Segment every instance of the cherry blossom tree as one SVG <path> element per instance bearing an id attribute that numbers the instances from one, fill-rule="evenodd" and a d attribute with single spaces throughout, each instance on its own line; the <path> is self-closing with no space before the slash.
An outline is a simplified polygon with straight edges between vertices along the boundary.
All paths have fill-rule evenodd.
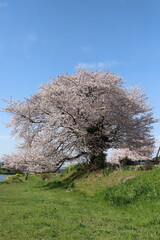
<path id="1" fill-rule="evenodd" d="M 55 170 L 55 166 L 54 162 L 49 161 L 49 162 L 44 159 L 42 159 L 42 156 L 39 160 L 37 153 L 35 157 L 34 154 L 32 151 L 26 152 L 28 151 L 22 151 L 22 152 L 10 154 L 4 154 L 2 158 L 3 164 L 3 168 L 13 170 L 24 172 L 39 172 L 37 173 L 44 172 L 51 172 Z"/>
<path id="2" fill-rule="evenodd" d="M 137 87 L 125 87 L 121 78 L 113 73 L 100 71 L 94 72 L 83 69 L 77 69 L 76 73 L 72 75 L 60 75 L 47 84 L 41 85 L 39 91 L 29 98 L 24 99 L 24 101 L 6 101 L 7 105 L 3 110 L 12 116 L 11 121 L 7 125 L 13 129 L 12 134 L 24 140 L 19 146 L 20 150 L 33 168 L 36 164 L 40 168 L 43 164 L 52 168 L 57 169 L 65 162 L 75 160 L 80 161 L 83 157 L 91 164 L 103 167 L 105 163 L 105 155 L 110 148 L 127 148 L 131 150 L 135 150 L 141 155 L 150 154 L 154 144 L 154 139 L 151 132 L 153 125 L 156 121 L 153 117 L 151 106 L 147 104 L 147 96 Z"/>
<path id="3" fill-rule="evenodd" d="M 144 147 L 143 151 L 144 153 L 143 155 L 138 153 L 136 150 L 130 150 L 129 148 L 117 149 L 113 150 L 110 154 L 110 155 L 107 160 L 109 162 L 112 164 L 116 164 L 120 165 L 123 164 L 123 160 L 128 159 L 133 160 L 131 161 L 144 160 L 149 160 L 151 158 L 151 154 L 153 151 L 153 149 L 150 149 L 149 151 L 149 145 L 148 147 Z"/>

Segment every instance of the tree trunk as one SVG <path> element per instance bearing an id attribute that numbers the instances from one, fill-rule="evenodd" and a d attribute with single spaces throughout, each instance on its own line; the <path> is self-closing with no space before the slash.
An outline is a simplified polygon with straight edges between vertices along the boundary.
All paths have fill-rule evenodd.
<path id="1" fill-rule="evenodd" d="M 93 154 L 90 155 L 90 163 L 91 165 L 96 167 L 98 169 L 106 167 L 105 166 L 106 154 L 102 152 L 97 155 Z"/>

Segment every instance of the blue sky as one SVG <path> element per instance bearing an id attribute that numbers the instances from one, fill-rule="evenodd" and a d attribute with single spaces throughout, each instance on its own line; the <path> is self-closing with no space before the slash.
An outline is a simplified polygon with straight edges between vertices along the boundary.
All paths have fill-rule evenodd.
<path id="1" fill-rule="evenodd" d="M 127 85 L 139 85 L 147 94 L 150 102 L 154 103 L 154 116 L 160 118 L 160 83 L 159 79 L 160 75 L 160 29 L 159 25 L 160 21 L 160 0 L 52 0 L 0 0 L 0 98 L 4 99 L 8 99 L 12 96 L 14 100 L 28 97 L 37 91 L 40 84 L 50 81 L 50 77 L 55 77 L 59 74 L 69 73 L 73 73 L 77 64 L 82 66 L 87 65 L 96 70 L 103 67 L 119 75 L 126 81 Z M 8 136 L 11 130 L 4 128 L 3 122 L 9 121 L 9 116 L 4 113 L 0 113 L 0 156 L 5 153 L 9 153 L 13 151 L 16 141 Z M 160 124 L 156 124 L 154 130 L 155 137 L 160 139 Z"/>

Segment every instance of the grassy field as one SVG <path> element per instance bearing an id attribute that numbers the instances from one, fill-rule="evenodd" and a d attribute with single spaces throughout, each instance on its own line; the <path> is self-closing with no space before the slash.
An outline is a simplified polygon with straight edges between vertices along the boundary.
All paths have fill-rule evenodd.
<path id="1" fill-rule="evenodd" d="M 129 240 L 160 240 L 160 169 L 154 169 L 150 171 L 115 171 L 108 175 L 101 171 L 97 171 L 90 173 L 76 175 L 74 171 L 69 173 L 52 176 L 42 181 L 39 176 L 29 176 L 28 182 L 20 182 L 19 180 L 9 183 L 0 183 L 0 240 L 49 240 L 53 239 L 60 240 Z"/>

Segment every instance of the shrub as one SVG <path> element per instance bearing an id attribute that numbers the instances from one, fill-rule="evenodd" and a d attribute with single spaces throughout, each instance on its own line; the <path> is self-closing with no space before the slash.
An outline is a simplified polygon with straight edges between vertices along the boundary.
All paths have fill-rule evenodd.
<path id="1" fill-rule="evenodd" d="M 14 181 L 18 181 L 22 182 L 22 175 L 17 173 L 18 174 L 16 174 L 12 176 L 8 176 L 5 180 L 6 181 L 13 182 Z"/>
<path id="2" fill-rule="evenodd" d="M 5 181 L 11 182 L 12 180 L 13 182 L 13 177 L 11 176 L 7 176 L 5 179 Z"/>

